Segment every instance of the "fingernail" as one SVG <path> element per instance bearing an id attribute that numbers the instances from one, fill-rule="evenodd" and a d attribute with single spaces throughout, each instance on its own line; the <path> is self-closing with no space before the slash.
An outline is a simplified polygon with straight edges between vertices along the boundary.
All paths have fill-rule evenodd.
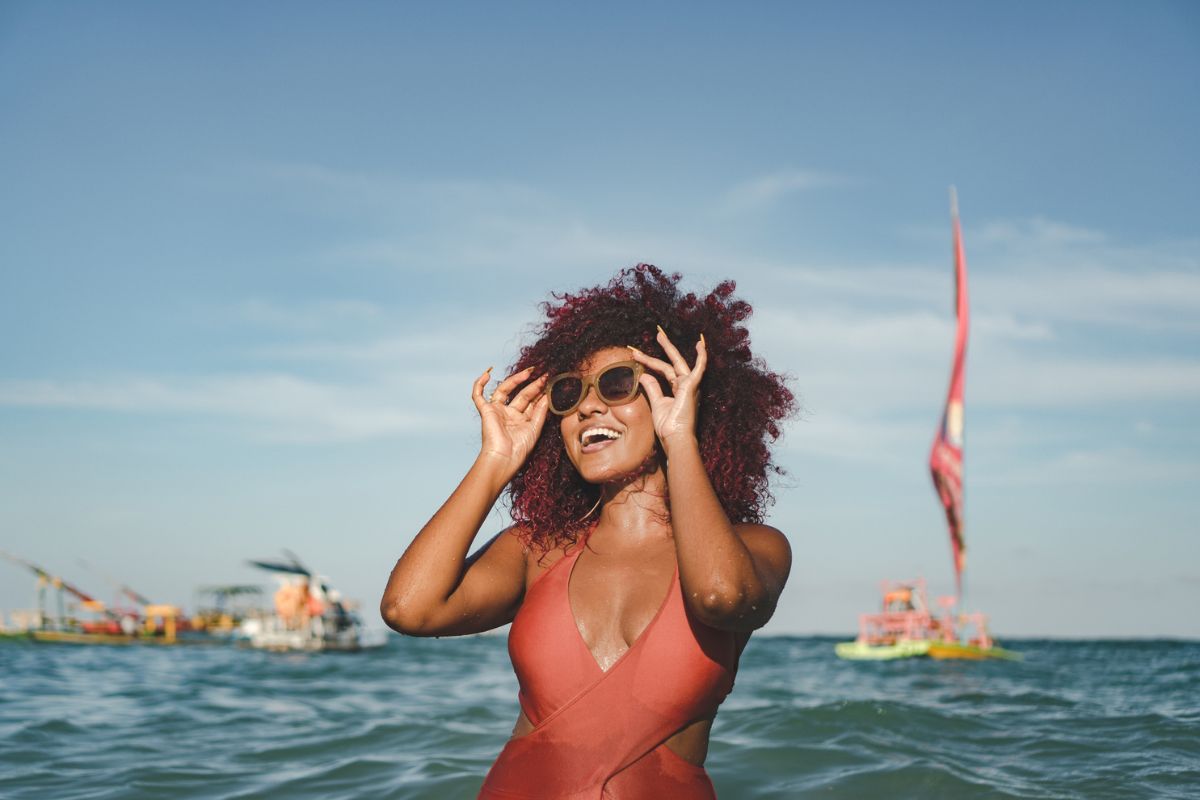
<path id="1" fill-rule="evenodd" d="M 702 344 L 706 346 L 706 341 L 703 333 L 701 333 L 700 338 L 701 345 Z"/>
<path id="2" fill-rule="evenodd" d="M 659 333 L 665 336 L 666 336 L 665 332 L 661 325 L 656 325 L 657 329 Z"/>
<path id="3" fill-rule="evenodd" d="M 631 345 L 627 345 L 627 348 L 633 352 L 640 355 L 644 355 L 644 353 L 637 348 Z"/>
<path id="4" fill-rule="evenodd" d="M 490 366 L 485 370 L 485 374 L 488 373 L 489 373 L 494 369 L 492 368 L 494 367 Z"/>

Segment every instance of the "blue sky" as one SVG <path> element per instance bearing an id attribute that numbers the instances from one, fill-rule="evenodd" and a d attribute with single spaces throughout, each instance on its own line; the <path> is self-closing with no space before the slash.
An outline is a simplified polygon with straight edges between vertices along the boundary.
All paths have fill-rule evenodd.
<path id="1" fill-rule="evenodd" d="M 731 276 L 756 309 L 751 337 L 773 368 L 790 373 L 806 410 L 781 443 L 782 480 L 770 520 L 792 539 L 796 568 L 771 631 L 846 632 L 875 604 L 878 580 L 925 575 L 939 594 L 952 588 L 948 542 L 924 465 L 950 368 L 953 317 L 947 185 L 959 187 L 974 310 L 967 379 L 968 604 L 991 615 L 997 635 L 1198 635 L 1200 479 L 1200 158 L 1200 14 L 1192 3 L 1061 3 L 1049 4 L 638 4 L 585 8 L 556 4 L 4 4 L 0 9 L 0 272 L 0 548 L 18 552 L 109 598 L 108 573 L 156 599 L 191 604 L 195 585 L 261 579 L 242 562 L 292 547 L 371 611 L 393 561 L 469 464 L 478 438 L 468 385 L 484 366 L 508 364 L 547 292 L 593 284 L 640 260 L 683 272 L 695 289 Z M 30 605 L 33 585 L 17 569 L 0 564 L 0 610 Z"/>

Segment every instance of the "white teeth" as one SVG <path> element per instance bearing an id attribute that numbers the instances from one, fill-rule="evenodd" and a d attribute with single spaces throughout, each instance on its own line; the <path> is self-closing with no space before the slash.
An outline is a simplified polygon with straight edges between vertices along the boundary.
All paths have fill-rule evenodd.
<path id="1" fill-rule="evenodd" d="M 620 438 L 621 434 L 618 431 L 604 427 L 595 427 L 587 430 L 582 433 L 580 437 L 581 444 L 586 445 L 597 442 L 601 438 L 613 440 Z"/>

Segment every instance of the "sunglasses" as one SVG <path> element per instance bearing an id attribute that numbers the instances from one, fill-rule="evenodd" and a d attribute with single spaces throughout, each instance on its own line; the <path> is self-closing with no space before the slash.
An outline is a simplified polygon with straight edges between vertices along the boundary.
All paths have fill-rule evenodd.
<path id="1" fill-rule="evenodd" d="M 578 372 L 571 372 L 559 374 L 549 381 L 545 390 L 550 402 L 550 410 L 557 415 L 564 416 L 574 412 L 583 401 L 591 387 L 595 387 L 598 397 L 609 406 L 630 403 L 636 397 L 639 387 L 638 380 L 644 371 L 643 366 L 635 361 L 621 361 L 610 364 L 592 376 L 585 376 Z"/>

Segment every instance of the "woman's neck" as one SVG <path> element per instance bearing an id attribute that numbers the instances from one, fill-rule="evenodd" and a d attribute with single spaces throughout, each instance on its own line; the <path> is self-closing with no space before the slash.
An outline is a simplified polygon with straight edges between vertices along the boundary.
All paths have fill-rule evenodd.
<path id="1" fill-rule="evenodd" d="M 667 480 L 662 466 L 657 461 L 637 475 L 604 485 L 599 522 L 592 536 L 599 543 L 607 540 L 624 545 L 640 546 L 653 540 L 671 539 L 671 532 L 667 499 Z"/>

